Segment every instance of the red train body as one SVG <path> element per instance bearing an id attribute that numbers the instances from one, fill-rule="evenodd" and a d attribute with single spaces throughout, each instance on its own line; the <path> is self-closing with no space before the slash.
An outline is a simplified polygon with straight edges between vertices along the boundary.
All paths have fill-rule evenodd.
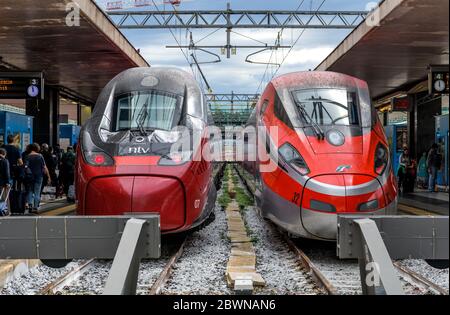
<path id="1" fill-rule="evenodd" d="M 188 151 L 173 152 L 173 146 L 180 138 L 180 133 L 171 128 L 184 125 L 191 135 L 195 129 L 200 135 L 210 122 L 207 108 L 203 95 L 194 78 L 185 72 L 175 69 L 135 68 L 126 71 L 115 78 L 106 86 L 98 100 L 92 117 L 81 130 L 80 141 L 77 152 L 76 179 L 77 210 L 79 215 L 121 215 L 127 213 L 159 213 L 162 233 L 173 233 L 188 230 L 203 223 L 212 212 L 216 196 L 216 192 L 212 177 L 212 164 L 202 159 L 194 160 L 193 155 L 200 151 L 205 142 L 204 138 L 196 148 L 192 143 Z"/>
<path id="2" fill-rule="evenodd" d="M 268 164 L 258 158 L 256 162 L 246 161 L 244 167 L 255 176 L 256 198 L 261 215 L 269 219 L 292 234 L 298 236 L 310 238 L 331 240 L 336 238 L 337 224 L 337 215 L 345 213 L 372 214 L 395 214 L 397 206 L 397 185 L 389 156 L 387 140 L 377 114 L 371 103 L 367 84 L 363 81 L 341 74 L 329 72 L 299 72 L 281 76 L 270 82 L 262 95 L 248 124 L 256 127 L 259 146 L 265 146 L 266 151 L 278 152 L 277 166 L 271 171 L 260 171 L 262 166 Z M 277 133 L 270 130 L 272 126 L 277 126 Z"/>

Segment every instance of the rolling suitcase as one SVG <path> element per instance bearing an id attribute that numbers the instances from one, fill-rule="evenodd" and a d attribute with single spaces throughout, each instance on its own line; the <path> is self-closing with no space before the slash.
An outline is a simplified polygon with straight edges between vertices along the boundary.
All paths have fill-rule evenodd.
<path id="1" fill-rule="evenodd" d="M 75 189 L 74 185 L 70 185 L 68 191 L 67 197 L 67 201 L 71 203 L 74 203 L 76 198 L 75 193 Z"/>
<path id="2" fill-rule="evenodd" d="M 16 183 L 10 193 L 10 210 L 12 214 L 23 214 L 25 213 L 26 203 L 26 191 L 17 183 Z"/>
<path id="3" fill-rule="evenodd" d="M 8 201 L 11 188 L 10 186 L 9 186 L 2 187 L 2 188 L 0 196 L 0 216 L 8 216 L 10 213 L 8 206 Z"/>

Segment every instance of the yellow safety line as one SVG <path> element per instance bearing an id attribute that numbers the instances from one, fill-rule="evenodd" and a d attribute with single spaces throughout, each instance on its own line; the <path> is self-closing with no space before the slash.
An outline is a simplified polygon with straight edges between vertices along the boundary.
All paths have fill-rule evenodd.
<path id="1" fill-rule="evenodd" d="M 41 214 L 39 215 L 46 216 L 58 216 L 70 213 L 75 211 L 76 209 L 76 205 L 74 204 L 73 204 L 60 208 L 58 208 L 54 210 L 51 210 Z"/>
<path id="2" fill-rule="evenodd" d="M 439 215 L 439 214 L 420 209 L 413 207 L 408 206 L 403 204 L 399 204 L 398 206 L 398 210 L 399 210 L 406 213 L 419 216 L 434 216 Z"/>

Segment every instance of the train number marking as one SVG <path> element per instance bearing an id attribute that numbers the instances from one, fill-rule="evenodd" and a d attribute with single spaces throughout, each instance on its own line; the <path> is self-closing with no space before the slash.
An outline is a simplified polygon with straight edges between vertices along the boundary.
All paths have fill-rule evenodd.
<path id="1" fill-rule="evenodd" d="M 294 192 L 294 197 L 293 195 L 292 201 L 293 203 L 298 204 L 300 197 L 301 194 L 296 192 Z"/>

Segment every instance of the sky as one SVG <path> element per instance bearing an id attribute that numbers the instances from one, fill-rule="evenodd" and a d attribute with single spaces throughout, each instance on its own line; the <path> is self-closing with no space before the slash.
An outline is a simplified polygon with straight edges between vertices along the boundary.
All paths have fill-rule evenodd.
<path id="1" fill-rule="evenodd" d="M 284 59 L 282 66 L 268 66 L 261 64 L 252 64 L 245 62 L 247 55 L 255 52 L 259 49 L 238 49 L 237 54 L 228 59 L 222 54 L 220 63 L 200 65 L 214 93 L 259 93 L 278 69 L 277 75 L 295 71 L 305 71 L 313 69 L 325 59 L 349 33 L 349 30 L 330 30 L 308 29 L 303 32 L 297 43 L 288 55 L 289 49 L 280 49 L 272 54 L 272 62 L 279 63 Z M 181 68 L 194 74 L 199 82 L 204 85 L 195 67 L 192 70 L 180 49 L 168 49 L 165 45 L 177 45 L 177 41 L 182 45 L 187 45 L 189 41 L 189 31 L 192 31 L 194 43 L 214 31 L 214 29 L 198 30 L 172 30 L 173 36 L 168 29 L 158 30 L 145 30 L 120 30 L 139 51 L 152 67 L 165 66 Z M 177 10 L 225 10 L 228 1 L 232 9 L 277 10 L 296 10 L 303 0 L 184 0 Z M 270 45 L 274 45 L 279 29 L 235 29 L 231 39 L 233 45 L 262 45 L 257 40 Z M 368 5 L 379 0 L 326 0 L 320 10 L 366 10 Z M 200 44 L 224 46 L 226 42 L 225 30 L 220 30 L 203 40 Z M 283 45 L 292 45 L 303 31 L 286 29 L 283 33 L 282 41 Z M 316 10 L 324 0 L 304 0 L 300 10 Z M 268 51 L 251 57 L 253 61 L 268 62 L 272 52 Z M 211 60 L 216 58 L 202 52 L 197 52 L 196 55 L 199 62 Z M 173 10 L 171 5 L 164 5 L 162 0 L 154 0 L 160 9 Z M 107 3 L 116 0 L 95 0 L 104 9 Z M 146 10 L 156 10 L 153 5 Z M 220 55 L 220 50 L 210 50 Z M 186 55 L 190 56 L 191 52 L 185 50 Z M 249 39 L 243 36 L 250 36 L 253 40 Z"/>

